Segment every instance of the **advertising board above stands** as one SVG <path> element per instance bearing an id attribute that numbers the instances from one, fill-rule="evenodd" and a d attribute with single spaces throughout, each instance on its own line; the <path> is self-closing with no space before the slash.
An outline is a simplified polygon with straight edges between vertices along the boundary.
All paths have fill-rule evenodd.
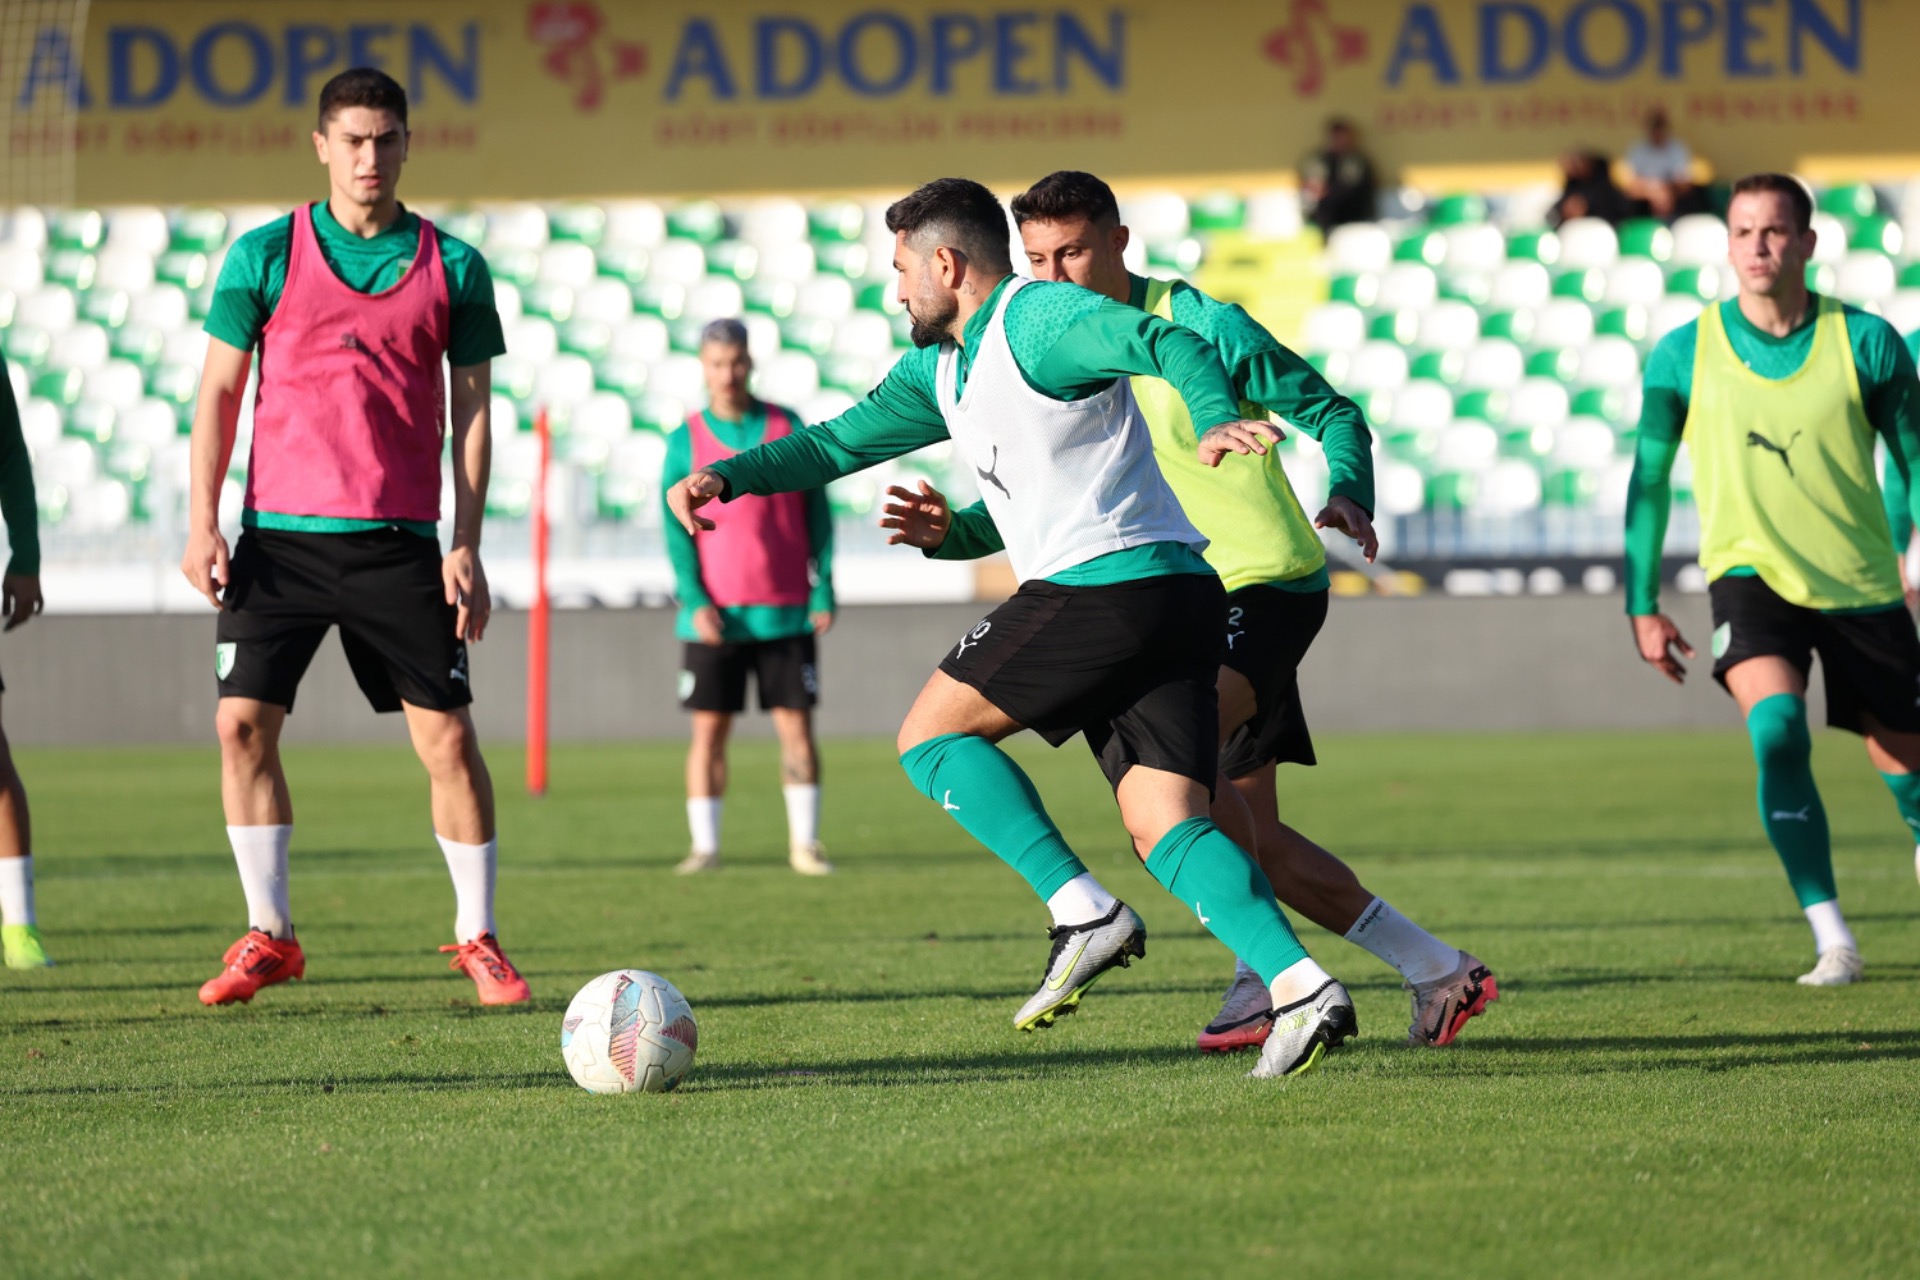
<path id="1" fill-rule="evenodd" d="M 353 64 L 381 65 L 406 84 L 415 106 L 412 196 L 423 199 L 554 198 L 597 195 L 897 189 L 949 171 L 1008 185 L 1061 166 L 1092 169 L 1121 182 L 1288 172 L 1331 114 L 1351 116 L 1386 172 L 1544 163 L 1571 146 L 1624 151 L 1648 108 L 1666 107 L 1679 133 L 1722 174 L 1762 167 L 1811 168 L 1832 179 L 1920 167 L 1905 124 L 1920 112 L 1920 79 L 1904 74 L 1898 51 L 1920 47 L 1920 6 L 1864 0 L 1220 0 L 1199 21 L 1191 5 L 1162 0 L 1024 7 L 966 0 L 934 10 L 885 0 L 808 0 L 704 9 L 595 0 L 274 0 L 94 0 L 82 37 L 48 25 L 8 62 L 11 149 L 75 154 L 78 199 L 87 203 L 285 201 L 313 193 L 311 102 L 326 77 Z"/>

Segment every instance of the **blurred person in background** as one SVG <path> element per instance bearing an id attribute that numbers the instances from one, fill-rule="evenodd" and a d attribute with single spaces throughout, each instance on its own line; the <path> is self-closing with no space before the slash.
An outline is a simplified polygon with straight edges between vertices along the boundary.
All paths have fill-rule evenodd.
<path id="1" fill-rule="evenodd" d="M 1369 221 L 1376 217 L 1377 180 L 1372 160 L 1359 148 L 1356 127 L 1348 120 L 1337 117 L 1328 121 L 1324 143 L 1300 162 L 1299 173 L 1303 210 L 1306 220 L 1325 234 L 1346 223 Z"/>
<path id="2" fill-rule="evenodd" d="M 771 714 L 780 746 L 783 791 L 789 826 L 789 864 L 802 875 L 831 874 L 818 839 L 819 764 L 811 714 L 818 698 L 816 639 L 831 627 L 835 608 L 831 574 L 834 529 L 826 491 L 812 490 L 741 498 L 716 512 L 715 528 L 697 540 L 675 521 L 666 523 L 665 538 L 680 607 L 676 634 L 685 643 L 678 695 L 693 724 L 686 776 L 691 851 L 676 869 L 684 874 L 719 868 L 722 805 L 727 783 L 726 749 L 734 717 L 745 710 L 748 675 L 754 677 L 760 707 Z M 803 425 L 796 412 L 755 399 L 748 388 L 752 369 L 746 328 L 739 320 L 722 319 L 705 326 L 699 353 L 709 397 L 709 409 L 694 414 L 669 437 L 662 474 L 667 483 L 759 445 L 784 438 Z"/>
<path id="3" fill-rule="evenodd" d="M 1633 215 L 1635 207 L 1630 197 L 1615 184 L 1610 169 L 1610 158 L 1603 153 L 1591 150 L 1576 150 L 1562 156 L 1560 162 L 1563 178 L 1563 190 L 1548 215 L 1549 226 L 1557 227 L 1575 218 L 1594 217 L 1615 225 Z"/>
<path id="4" fill-rule="evenodd" d="M 36 499 L 30 459 L 4 358 L 0 356 L 0 516 L 6 527 L 10 557 L 0 588 L 8 633 L 29 621 L 42 610 Z M 15 767 L 4 731 L 0 731 L 0 945 L 6 966 L 13 969 L 49 968 L 53 963 L 44 949 L 35 913 L 30 819 L 26 791 Z"/>
<path id="5" fill-rule="evenodd" d="M 1686 144 L 1672 134 L 1669 119 L 1664 109 L 1656 108 L 1646 117 L 1644 137 L 1628 150 L 1624 161 L 1629 176 L 1625 191 L 1627 196 L 1643 203 L 1651 216 L 1669 222 L 1682 215 L 1705 211 L 1708 206 L 1706 192 L 1694 184 L 1692 177 L 1692 154 Z"/>

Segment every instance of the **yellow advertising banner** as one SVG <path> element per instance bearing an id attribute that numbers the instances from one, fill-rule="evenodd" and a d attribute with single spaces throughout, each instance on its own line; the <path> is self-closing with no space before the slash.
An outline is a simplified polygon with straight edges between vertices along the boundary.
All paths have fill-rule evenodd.
<path id="1" fill-rule="evenodd" d="M 1678 134 L 1722 174 L 1764 167 L 1905 168 L 1920 86 L 1908 63 L 1920 44 L 1920 2 L 1889 0 L 1135 0 L 1042 6 L 962 0 L 930 6 L 886 0 L 805 0 L 701 6 L 592 0 L 92 0 L 84 28 L 9 29 L 5 92 L 11 158 L 72 155 L 77 197 L 88 202 L 287 201 L 313 192 L 312 103 L 328 75 L 357 64 L 384 67 L 410 91 L 415 149 L 408 194 L 443 199 L 779 190 L 898 189 L 949 172 L 1011 183 L 1060 167 L 1088 168 L 1116 180 L 1289 172 L 1331 114 L 1352 117 L 1382 168 L 1541 162 L 1574 145 L 1622 153 L 1649 107 L 1666 107 Z"/>

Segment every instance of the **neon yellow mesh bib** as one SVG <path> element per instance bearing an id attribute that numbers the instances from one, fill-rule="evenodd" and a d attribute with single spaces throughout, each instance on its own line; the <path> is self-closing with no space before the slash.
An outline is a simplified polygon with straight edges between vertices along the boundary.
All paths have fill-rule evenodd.
<path id="1" fill-rule="evenodd" d="M 1683 433 L 1693 461 L 1694 490 L 1702 521 L 1700 563 L 1711 581 L 1737 566 L 1751 567 L 1782 599 L 1819 610 L 1898 603 L 1903 595 L 1893 546 L 1874 469 L 1875 433 L 1867 419 L 1840 303 L 1821 297 L 1811 349 L 1803 367 L 1784 379 L 1766 379 L 1746 368 L 1732 348 L 1717 304 L 1700 314 L 1690 405 Z"/>
<path id="2" fill-rule="evenodd" d="M 1325 549 L 1292 489 L 1275 450 L 1263 458 L 1230 456 L 1215 470 L 1198 461 L 1193 422 L 1177 390 L 1159 377 L 1137 376 L 1131 380 L 1133 394 L 1148 424 L 1157 463 L 1191 522 L 1210 540 L 1204 557 L 1220 576 L 1226 591 L 1301 577 L 1326 565 Z M 1144 310 L 1172 321 L 1171 283 L 1163 280 L 1148 281 Z M 1266 419 L 1265 409 L 1245 402 L 1240 409 L 1246 418 Z"/>

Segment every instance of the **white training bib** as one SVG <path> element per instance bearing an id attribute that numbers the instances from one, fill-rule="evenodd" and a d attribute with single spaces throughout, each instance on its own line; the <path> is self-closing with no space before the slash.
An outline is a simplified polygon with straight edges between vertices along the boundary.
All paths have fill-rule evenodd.
<path id="1" fill-rule="evenodd" d="M 961 349 L 951 341 L 942 345 L 937 366 L 936 396 L 953 443 L 978 474 L 983 499 L 1001 534 L 1018 582 L 1045 579 L 1104 554 L 1157 542 L 1182 542 L 1201 552 L 1208 543 L 1186 517 L 1154 460 L 1150 435 L 1125 377 L 1085 400 L 1058 401 L 1031 388 L 1015 362 L 1004 329 L 1004 317 L 1016 293 L 1034 281 L 1016 278 L 1009 283 L 983 334 L 963 393 L 955 394 Z"/>

